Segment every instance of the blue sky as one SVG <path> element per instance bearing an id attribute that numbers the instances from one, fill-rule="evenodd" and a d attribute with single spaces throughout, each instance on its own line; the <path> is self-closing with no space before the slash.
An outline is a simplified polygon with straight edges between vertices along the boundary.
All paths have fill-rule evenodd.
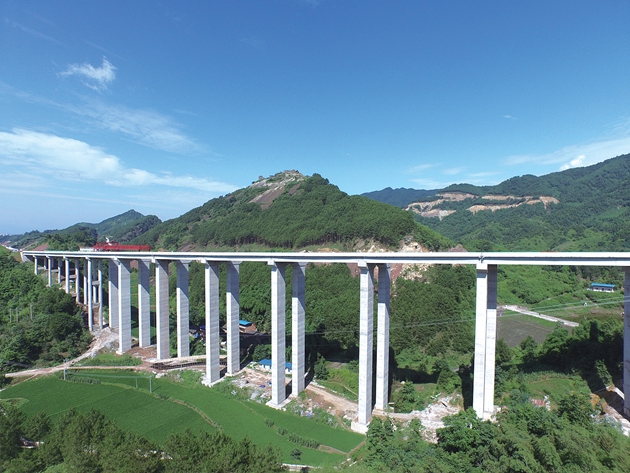
<path id="1" fill-rule="evenodd" d="M 66 227 L 80 221 L 97 222 L 130 209 L 168 219 L 266 176 L 288 169 L 320 174 L 352 195 L 388 187 L 439 188 L 453 183 L 494 184 L 516 175 L 542 174 L 598 162 L 630 151 L 630 3 L 626 1 L 368 1 L 310 0 L 173 2 L 109 0 L 105 2 L 4 0 L 0 5 L 0 234 Z"/>

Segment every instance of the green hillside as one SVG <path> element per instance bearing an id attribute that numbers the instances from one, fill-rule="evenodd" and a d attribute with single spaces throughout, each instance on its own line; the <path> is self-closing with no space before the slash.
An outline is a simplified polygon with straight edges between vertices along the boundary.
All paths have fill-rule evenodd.
<path id="1" fill-rule="evenodd" d="M 494 186 L 479 187 L 467 184 L 455 184 L 436 192 L 435 196 L 421 198 L 419 203 L 408 202 L 408 209 L 413 211 L 417 220 L 471 250 L 493 251 L 512 250 L 537 251 L 628 251 L 630 247 L 630 190 L 627 185 L 630 175 L 630 153 L 591 166 L 566 170 L 538 177 L 530 175 L 515 177 Z"/>
<path id="2" fill-rule="evenodd" d="M 287 171 L 255 182 L 250 186 L 223 197 L 213 199 L 181 216 L 158 225 L 134 240 L 135 243 L 148 243 L 154 247 L 171 250 L 208 249 L 299 249 L 311 246 L 324 246 L 340 249 L 356 249 L 369 242 L 374 242 L 389 248 L 396 249 L 404 238 L 409 237 L 434 250 L 448 247 L 451 242 L 416 222 L 410 214 L 400 209 L 360 196 L 351 196 L 341 191 L 318 174 L 308 177 L 293 171 Z"/>

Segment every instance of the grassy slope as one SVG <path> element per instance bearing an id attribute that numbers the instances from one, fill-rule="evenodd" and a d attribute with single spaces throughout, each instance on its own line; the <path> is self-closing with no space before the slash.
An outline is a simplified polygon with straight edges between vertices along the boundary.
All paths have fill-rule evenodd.
<path id="1" fill-rule="evenodd" d="M 161 379 L 153 380 L 154 396 L 145 389 L 137 389 L 120 384 L 126 382 L 135 386 L 134 379 L 116 380 L 116 385 L 103 383 L 96 385 L 66 382 L 56 377 L 51 376 L 21 383 L 0 392 L 0 399 L 22 398 L 26 400 L 21 407 L 28 416 L 43 410 L 54 418 L 74 407 L 83 412 L 93 408 L 100 410 L 118 423 L 122 429 L 133 431 L 155 441 L 163 442 L 172 434 L 188 428 L 194 431 L 206 430 L 214 432 L 217 423 L 224 432 L 237 440 L 247 436 L 255 443 L 263 446 L 272 445 L 281 449 L 284 461 L 291 462 L 290 452 L 296 447 L 303 451 L 301 462 L 314 465 L 338 463 L 346 457 L 341 454 L 330 454 L 302 447 L 290 442 L 265 424 L 265 419 L 272 419 L 276 427 L 282 427 L 303 437 L 313 439 L 343 452 L 348 452 L 365 439 L 361 435 L 315 423 L 312 419 L 302 418 L 252 402 L 227 398 L 220 393 L 199 385 L 193 387 Z M 194 406 L 211 419 L 211 424 L 194 410 L 172 400 L 181 400 Z"/>

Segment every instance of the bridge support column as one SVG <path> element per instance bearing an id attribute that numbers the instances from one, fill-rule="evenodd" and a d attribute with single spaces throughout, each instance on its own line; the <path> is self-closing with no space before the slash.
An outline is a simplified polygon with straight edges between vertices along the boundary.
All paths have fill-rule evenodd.
<path id="1" fill-rule="evenodd" d="M 139 339 L 139 345 L 141 348 L 150 346 L 151 342 L 150 331 L 150 295 L 149 270 L 150 262 L 145 260 L 137 260 L 138 268 L 138 317 Z"/>
<path id="2" fill-rule="evenodd" d="M 157 359 L 165 359 L 170 357 L 169 342 L 169 291 L 168 270 L 169 262 L 164 260 L 155 260 L 156 274 L 156 321 L 157 343 Z"/>
<path id="3" fill-rule="evenodd" d="M 61 285 L 62 268 L 61 263 L 62 259 L 58 258 L 55 258 L 55 265 L 57 269 L 57 284 Z"/>
<path id="4" fill-rule="evenodd" d="M 481 263 L 477 264 L 477 288 L 476 311 L 475 348 L 473 390 L 473 407 L 479 417 L 483 419 L 489 419 L 494 413 L 494 389 L 496 334 L 497 326 L 496 318 L 497 298 L 497 266 Z"/>
<path id="5" fill-rule="evenodd" d="M 115 260 L 110 259 L 108 264 L 109 274 L 109 280 L 108 284 L 109 294 L 109 327 L 113 329 L 118 327 L 119 300 L 118 295 L 119 289 L 118 266 Z"/>
<path id="6" fill-rule="evenodd" d="M 98 270 L 97 268 L 98 276 L 98 310 L 99 314 L 98 325 L 99 330 L 103 329 L 104 322 L 103 313 L 103 278 L 102 261 L 100 258 L 98 261 Z"/>
<path id="7" fill-rule="evenodd" d="M 305 386 L 305 282 L 305 263 L 293 263 L 292 266 L 292 391 L 291 396 L 295 397 L 304 390 Z"/>
<path id="8" fill-rule="evenodd" d="M 64 258 L 64 262 L 65 284 L 65 291 L 68 295 L 70 292 L 70 261 L 68 258 Z"/>
<path id="9" fill-rule="evenodd" d="M 84 261 L 83 285 L 83 304 L 86 305 L 88 304 L 88 299 L 92 297 L 90 295 L 91 293 L 91 276 L 88 271 L 88 264 L 89 258 L 85 258 Z"/>
<path id="10" fill-rule="evenodd" d="M 93 309 L 93 262 L 91 258 L 86 258 L 86 263 L 85 278 L 86 282 L 85 287 L 85 294 L 87 299 L 88 315 L 88 327 L 90 331 L 93 331 L 93 320 L 94 316 Z"/>
<path id="11" fill-rule="evenodd" d="M 37 275 L 38 275 L 38 258 L 36 255 L 34 258 L 34 274 Z"/>
<path id="12" fill-rule="evenodd" d="M 205 270 L 205 322 L 206 328 L 205 332 L 206 352 L 206 376 L 205 380 L 206 384 L 211 384 L 220 380 L 220 344 L 219 321 L 219 264 L 216 262 L 210 262 L 206 261 Z"/>
<path id="13" fill-rule="evenodd" d="M 271 270 L 271 305 L 272 343 L 271 366 L 272 398 L 267 404 L 271 407 L 280 408 L 285 404 L 286 398 L 286 379 L 285 375 L 286 363 L 286 263 L 280 263 L 270 262 Z"/>
<path id="14" fill-rule="evenodd" d="M 189 262 L 177 261 L 177 287 L 176 291 L 177 305 L 177 335 L 178 357 L 187 357 L 190 355 L 189 330 Z"/>
<path id="15" fill-rule="evenodd" d="M 624 399 L 624 413 L 626 417 L 630 417 L 630 267 L 625 267 L 624 270 L 625 275 L 624 284 L 624 330 L 623 377 Z"/>
<path id="16" fill-rule="evenodd" d="M 374 306 L 373 302 L 374 296 L 374 264 L 368 264 L 364 262 L 359 262 L 360 276 L 360 317 L 359 340 L 359 382 L 358 405 L 358 414 L 357 421 L 352 423 L 352 429 L 356 431 L 365 432 L 371 419 L 373 406 L 372 399 L 373 364 L 373 318 Z"/>
<path id="17" fill-rule="evenodd" d="M 46 260 L 48 272 L 47 275 L 48 280 L 47 285 L 48 287 L 52 287 L 52 259 L 49 257 L 47 257 Z"/>
<path id="18" fill-rule="evenodd" d="M 227 262 L 227 290 L 226 294 L 227 328 L 227 374 L 232 375 L 240 370 L 240 349 L 239 316 L 240 309 L 239 300 L 239 270 L 240 262 Z"/>
<path id="19" fill-rule="evenodd" d="M 79 304 L 81 303 L 80 292 L 80 259 L 76 259 L 74 260 L 75 268 L 75 289 L 76 303 Z"/>
<path id="20" fill-rule="evenodd" d="M 122 354 L 131 348 L 131 307 L 130 264 L 130 260 L 118 260 L 118 297 L 119 319 L 118 323 L 119 335 L 119 346 L 118 353 Z"/>
<path id="21" fill-rule="evenodd" d="M 391 285 L 390 276 L 390 264 L 378 264 L 378 323 L 377 328 L 376 391 L 375 408 L 384 411 L 388 406 L 389 370 L 389 334 L 390 312 L 390 289 Z"/>

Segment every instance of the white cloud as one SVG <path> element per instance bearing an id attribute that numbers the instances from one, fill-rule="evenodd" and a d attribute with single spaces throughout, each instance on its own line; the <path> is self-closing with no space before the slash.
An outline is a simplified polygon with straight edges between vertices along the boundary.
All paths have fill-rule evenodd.
<path id="1" fill-rule="evenodd" d="M 37 175 L 46 174 L 58 180 L 73 181 L 89 180 L 102 182 L 108 185 L 126 187 L 151 186 L 155 185 L 189 189 L 215 193 L 225 193 L 234 191 L 236 186 L 221 182 L 190 176 L 178 176 L 167 173 L 158 174 L 145 170 L 125 167 L 118 157 L 107 153 L 102 149 L 74 139 L 22 129 L 13 129 L 12 133 L 0 132 L 0 164 L 8 166 L 15 173 L 17 169 Z"/>
<path id="2" fill-rule="evenodd" d="M 447 169 L 443 171 L 443 174 L 448 175 L 454 175 L 459 174 L 465 170 L 467 168 L 465 167 L 457 167 L 453 168 Z"/>
<path id="3" fill-rule="evenodd" d="M 67 67 L 67 69 L 59 74 L 62 77 L 72 76 L 76 75 L 88 80 L 88 82 L 83 81 L 84 85 L 94 90 L 99 91 L 106 89 L 109 83 L 111 83 L 115 78 L 115 72 L 116 68 L 104 57 L 101 67 L 95 67 L 88 63 L 78 64 L 72 64 Z"/>
<path id="4" fill-rule="evenodd" d="M 97 101 L 90 101 L 86 107 L 72 107 L 71 110 L 80 115 L 86 116 L 94 120 L 97 126 L 113 132 L 125 135 L 137 143 L 156 149 L 172 152 L 183 152 L 200 151 L 200 146 L 184 134 L 173 120 L 166 116 L 154 111 L 130 109 L 122 106 L 115 106 L 106 105 Z"/>
<path id="5" fill-rule="evenodd" d="M 616 136 L 609 136 L 592 141 L 587 143 L 567 146 L 551 153 L 538 155 L 534 154 L 509 156 L 504 162 L 509 165 L 517 165 L 525 163 L 530 163 L 548 165 L 559 165 L 559 170 L 565 170 L 573 167 L 588 166 L 621 155 L 626 154 L 630 152 L 630 122 L 627 122 L 615 129 Z"/>
<path id="6" fill-rule="evenodd" d="M 61 44 L 59 41 L 52 37 L 35 30 L 8 19 L 9 18 L 5 18 L 5 23 L 26 33 L 38 38 L 43 39 L 52 43 Z"/>
<path id="7" fill-rule="evenodd" d="M 426 170 L 434 167 L 438 165 L 434 164 L 420 164 L 422 165 L 417 165 L 407 170 L 407 173 L 412 174 L 420 173 L 426 171 Z"/>
<path id="8" fill-rule="evenodd" d="M 240 38 L 241 42 L 256 49 L 263 49 L 264 47 L 264 43 L 260 38 L 253 36 L 247 36 L 249 37 L 244 37 Z"/>
<path id="9" fill-rule="evenodd" d="M 583 154 L 565 164 L 563 164 L 560 168 L 560 170 L 565 170 L 578 167 L 584 166 L 584 163 L 587 157 Z"/>
<path id="10" fill-rule="evenodd" d="M 17 89 L 0 81 L 0 95 L 8 95 L 27 102 L 49 106 L 72 112 L 91 124 L 108 131 L 124 135 L 132 141 L 151 148 L 176 153 L 184 153 L 205 151 L 201 145 L 197 143 L 182 132 L 178 123 L 166 115 L 150 110 L 131 109 L 120 105 L 107 105 L 98 100 L 87 100 L 80 105 L 62 104 L 34 94 Z M 179 113 L 186 113 L 185 111 L 175 110 Z M 210 152 L 214 157 L 219 154 Z"/>
<path id="11" fill-rule="evenodd" d="M 412 179 L 411 182 L 413 182 L 417 185 L 424 189 L 440 189 L 449 186 L 453 182 L 448 182 L 438 181 L 434 179 L 430 178 L 421 178 L 419 179 Z"/>

